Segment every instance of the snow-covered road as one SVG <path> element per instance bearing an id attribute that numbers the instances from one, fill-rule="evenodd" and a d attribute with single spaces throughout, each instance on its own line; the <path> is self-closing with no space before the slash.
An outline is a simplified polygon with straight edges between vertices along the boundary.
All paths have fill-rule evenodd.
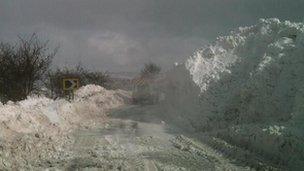
<path id="1" fill-rule="evenodd" d="M 61 136 L 50 136 L 36 133 L 32 134 L 22 135 L 10 143 L 0 142 L 1 149 L 0 150 L 1 162 L 3 168 L 31 170 L 125 170 L 131 171 L 136 170 L 152 171 L 157 170 L 185 170 L 212 171 L 216 170 L 220 171 L 225 170 L 233 171 L 252 170 L 246 163 L 241 163 L 225 154 L 227 151 L 216 150 L 202 141 L 203 136 L 196 134 L 189 134 L 189 132 L 183 132 L 181 128 L 178 130 L 172 125 L 167 120 L 163 121 L 164 114 L 150 115 L 155 112 L 151 106 L 146 107 L 134 106 L 121 108 L 120 110 L 111 112 L 107 121 L 93 127 L 81 127 Z"/>
<path id="2" fill-rule="evenodd" d="M 73 133 L 75 141 L 70 150 L 73 151 L 75 157 L 63 167 L 72 170 L 78 169 L 97 170 L 145 170 L 149 171 L 160 170 L 250 170 L 250 167 L 240 166 L 234 164 L 219 153 L 206 145 L 180 134 L 174 134 L 167 130 L 168 125 L 163 122 L 156 123 L 152 123 L 130 120 L 126 118 L 122 119 L 117 119 L 122 112 L 120 110 L 119 114 L 114 114 L 115 118 L 110 119 L 105 128 L 82 130 L 78 130 Z M 130 119 L 132 119 L 132 114 L 129 113 Z"/>
<path id="3" fill-rule="evenodd" d="M 169 112 L 160 106 L 164 105 L 133 106 L 126 102 L 123 97 L 128 98 L 128 93 L 120 91 L 108 91 L 97 86 L 88 86 L 80 90 L 90 89 L 76 101 L 68 102 L 63 100 L 55 101 L 44 98 L 30 98 L 21 102 L 9 104 L 2 106 L 2 113 L 12 117 L 2 117 L 5 121 L 1 132 L 12 139 L 0 139 L 0 170 L 107 170 L 179 170 L 233 170 L 254 170 L 250 168 L 258 168 L 258 170 L 269 170 L 266 165 L 261 165 L 261 159 L 258 157 L 228 145 L 222 140 L 213 141 L 215 137 L 194 130 L 185 117 L 181 117 L 174 112 Z M 58 116 L 56 125 L 48 121 L 55 118 L 49 116 Z M 24 128 L 31 128 L 24 134 Z M 20 118 L 30 118 L 29 121 Z"/>

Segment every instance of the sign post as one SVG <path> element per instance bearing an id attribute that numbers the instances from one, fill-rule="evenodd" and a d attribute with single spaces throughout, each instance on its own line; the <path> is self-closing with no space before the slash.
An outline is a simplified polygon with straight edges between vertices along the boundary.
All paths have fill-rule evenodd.
<path id="1" fill-rule="evenodd" d="M 74 91 L 78 89 L 80 86 L 80 82 L 78 78 L 63 78 L 62 81 L 63 86 L 62 84 L 63 91 L 66 92 L 64 93 L 68 95 L 68 98 L 69 100 L 74 99 Z"/>

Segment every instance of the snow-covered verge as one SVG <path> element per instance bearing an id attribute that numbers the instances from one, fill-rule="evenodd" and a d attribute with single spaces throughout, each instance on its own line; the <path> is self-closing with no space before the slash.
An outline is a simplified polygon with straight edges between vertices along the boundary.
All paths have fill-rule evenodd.
<path id="1" fill-rule="evenodd" d="M 29 97 L 25 100 L 14 103 L 9 101 L 6 105 L 0 104 L 0 137 L 11 138 L 19 134 L 36 133 L 40 133 L 52 135 L 63 132 L 67 132 L 67 133 L 75 128 L 82 127 L 94 127 L 94 125 L 102 123 L 106 119 L 106 114 L 109 110 L 126 104 L 130 96 L 129 92 L 120 90 L 107 90 L 102 87 L 94 85 L 88 85 L 81 88 L 75 92 L 75 99 L 70 102 L 64 99 L 54 100 L 44 97 Z"/>
<path id="2" fill-rule="evenodd" d="M 258 24 L 250 27 L 244 27 L 232 32 L 230 36 L 219 37 L 214 43 L 199 50 L 187 61 L 186 65 L 194 81 L 201 88 L 201 100 L 200 104 L 201 112 L 201 117 L 195 120 L 201 123 L 200 128 L 206 130 L 223 130 L 218 133 L 218 136 L 259 153 L 277 163 L 294 169 L 304 167 L 304 123 L 304 51 L 304 25 L 301 23 L 293 23 L 288 21 L 282 22 L 277 19 L 261 19 Z"/>

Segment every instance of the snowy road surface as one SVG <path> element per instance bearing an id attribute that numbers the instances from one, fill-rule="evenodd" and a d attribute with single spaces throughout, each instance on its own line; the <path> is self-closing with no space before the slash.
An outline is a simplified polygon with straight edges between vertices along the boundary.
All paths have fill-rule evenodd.
<path id="1" fill-rule="evenodd" d="M 175 135 L 167 132 L 167 126 L 164 122 L 152 123 L 113 118 L 107 123 L 106 128 L 90 130 L 79 130 L 73 133 L 73 137 L 75 137 L 75 142 L 70 150 L 73 151 L 75 158 L 67 164 L 67 169 L 72 170 L 78 169 L 83 170 L 144 170 L 148 171 L 161 170 L 229 170 L 250 170 L 249 167 L 237 166 L 208 146 L 181 135 Z"/>
<path id="2" fill-rule="evenodd" d="M 93 169 L 91 168 L 109 170 L 145 170 L 149 171 L 160 170 L 251 170 L 240 166 L 233 165 L 226 159 L 207 146 L 191 140 L 184 136 L 174 136 L 166 133 L 162 125 L 148 123 L 129 121 L 125 120 L 113 119 L 108 125 L 107 129 L 83 130 L 75 132 L 74 135 L 76 140 L 72 149 L 79 158 L 70 164 L 69 168 L 72 169 Z"/>
<path id="3" fill-rule="evenodd" d="M 161 117 L 161 115 L 166 116 L 160 112 L 156 112 L 160 115 L 152 115 L 154 112 L 151 107 L 141 107 L 135 106 L 126 108 L 111 113 L 106 123 L 101 123 L 93 128 L 85 127 L 81 127 L 69 133 L 56 136 L 50 136 L 38 133 L 34 134 L 22 135 L 10 143 L 0 142 L 0 162 L 2 170 L 47 170 L 51 171 L 64 170 L 102 170 L 106 171 L 111 170 L 142 171 L 153 171 L 157 170 L 172 171 L 180 170 L 201 171 L 239 171 L 254 170 L 246 165 L 252 166 L 252 162 L 248 162 L 247 158 L 255 159 L 256 156 L 251 157 L 247 152 L 244 156 L 237 153 L 238 158 L 246 162 L 240 162 L 235 158 L 227 154 L 227 150 L 233 152 L 238 151 L 233 148 L 227 148 L 227 143 L 220 140 L 214 145 L 205 140 L 211 140 L 203 135 L 184 132 L 183 129 L 179 129 L 168 123 L 169 121 Z M 274 170 L 273 169 L 260 168 L 255 170 Z M 259 166 L 260 160 L 257 161 Z"/>

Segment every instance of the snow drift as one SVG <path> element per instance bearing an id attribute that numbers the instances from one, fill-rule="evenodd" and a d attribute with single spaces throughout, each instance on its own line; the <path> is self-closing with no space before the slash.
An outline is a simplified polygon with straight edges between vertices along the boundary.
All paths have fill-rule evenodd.
<path id="1" fill-rule="evenodd" d="M 16 103 L 10 102 L 4 105 L 0 104 L 0 136 L 5 137 L 9 137 L 15 134 L 22 133 L 31 133 L 40 132 L 54 134 L 63 130 L 69 130 L 80 126 L 91 127 L 101 122 L 105 119 L 107 112 L 111 109 L 124 105 L 130 97 L 129 92 L 118 90 L 113 91 L 111 90 L 107 90 L 102 87 L 94 85 L 88 85 L 81 88 L 75 92 L 75 99 L 71 102 L 62 99 L 58 100 L 54 100 L 44 97 L 29 97 L 25 100 Z"/>
<path id="2" fill-rule="evenodd" d="M 304 111 L 304 27 L 303 23 L 293 23 L 288 21 L 282 22 L 277 19 L 261 19 L 258 24 L 250 27 L 244 27 L 232 32 L 230 36 L 218 37 L 214 43 L 199 50 L 187 61 L 186 66 L 190 72 L 193 80 L 201 89 L 201 107 L 203 110 L 201 113 L 205 126 L 211 129 L 217 128 L 224 129 L 223 137 L 230 140 L 248 147 L 248 146 L 257 151 L 262 151 L 276 160 L 280 159 L 289 164 L 298 160 L 303 165 L 303 133 Z M 298 162 L 296 166 L 301 166 Z M 291 150 L 295 153 L 290 154 Z"/>
<path id="3" fill-rule="evenodd" d="M 297 117 L 303 113 L 303 106 L 302 108 L 304 81 L 303 77 L 304 71 L 304 25 L 301 23 L 281 22 L 277 19 L 261 19 L 257 25 L 250 27 L 240 28 L 236 31 L 232 32 L 230 36 L 220 37 L 212 44 L 198 51 L 186 64 L 192 76 L 195 83 L 200 86 L 202 93 L 202 97 L 209 100 L 204 101 L 206 106 L 214 109 L 219 113 L 225 113 L 232 120 L 239 119 L 250 122 L 270 118 L 276 118 L 276 120 L 286 120 Z M 243 113 L 246 118 L 242 118 Z"/>

